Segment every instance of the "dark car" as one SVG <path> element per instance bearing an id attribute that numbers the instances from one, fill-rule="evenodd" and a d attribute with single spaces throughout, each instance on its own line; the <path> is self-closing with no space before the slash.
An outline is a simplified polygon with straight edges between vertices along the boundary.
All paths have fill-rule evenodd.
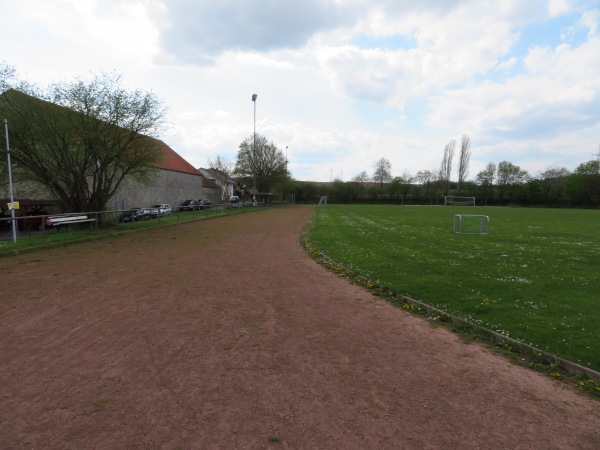
<path id="1" fill-rule="evenodd" d="M 199 200 L 191 199 L 190 200 L 186 200 L 182 203 L 180 207 L 180 211 L 194 211 L 202 208 Z"/>
<path id="2" fill-rule="evenodd" d="M 123 222 L 141 221 L 148 220 L 151 218 L 150 212 L 144 208 L 132 208 L 132 209 L 125 211 L 122 215 L 120 220 Z"/>
<path id="3" fill-rule="evenodd" d="M 210 208 L 212 204 L 210 200 L 206 199 L 201 199 L 203 200 L 199 200 L 200 205 L 200 209 L 208 209 Z"/>

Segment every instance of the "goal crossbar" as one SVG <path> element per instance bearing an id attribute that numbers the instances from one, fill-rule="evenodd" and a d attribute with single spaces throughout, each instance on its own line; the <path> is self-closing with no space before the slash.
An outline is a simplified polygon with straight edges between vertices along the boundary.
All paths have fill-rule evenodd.
<path id="1" fill-rule="evenodd" d="M 458 234 L 473 234 L 488 235 L 490 232 L 490 220 L 488 215 L 484 215 L 458 214 L 454 214 L 454 232 Z"/>
<path id="2" fill-rule="evenodd" d="M 475 201 L 475 197 L 455 196 L 445 196 L 444 199 L 444 205 L 470 206 L 474 206 L 476 205 Z"/>

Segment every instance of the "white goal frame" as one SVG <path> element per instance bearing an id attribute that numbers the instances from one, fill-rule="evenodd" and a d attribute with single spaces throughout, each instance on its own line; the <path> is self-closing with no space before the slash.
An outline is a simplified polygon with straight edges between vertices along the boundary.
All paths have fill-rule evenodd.
<path id="1" fill-rule="evenodd" d="M 490 235 L 490 221 L 489 216 L 485 215 L 459 214 L 454 214 L 454 233 L 461 234 L 469 234 Z"/>
<path id="2" fill-rule="evenodd" d="M 318 206 L 327 205 L 327 196 L 322 196 L 319 201 Z"/>
<path id="3" fill-rule="evenodd" d="M 476 206 L 476 198 L 474 197 L 454 196 L 445 196 L 444 199 L 444 205 L 448 205 L 469 206 Z"/>

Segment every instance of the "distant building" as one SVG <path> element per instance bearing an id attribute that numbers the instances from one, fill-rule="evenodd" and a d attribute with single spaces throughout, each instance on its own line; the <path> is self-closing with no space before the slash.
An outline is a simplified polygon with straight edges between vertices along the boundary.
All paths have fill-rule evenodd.
<path id="1" fill-rule="evenodd" d="M 205 177 L 209 179 L 217 185 L 219 186 L 221 193 L 221 200 L 226 200 L 240 191 L 239 187 L 237 186 L 235 181 L 223 172 L 216 169 L 199 168 L 198 171 Z"/>

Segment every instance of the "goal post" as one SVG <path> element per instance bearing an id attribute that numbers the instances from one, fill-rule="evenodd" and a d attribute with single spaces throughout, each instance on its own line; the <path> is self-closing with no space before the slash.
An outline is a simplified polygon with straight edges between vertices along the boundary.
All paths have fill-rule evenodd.
<path id="1" fill-rule="evenodd" d="M 319 201 L 318 206 L 326 205 L 327 203 L 327 196 L 322 196 Z"/>
<path id="2" fill-rule="evenodd" d="M 476 206 L 475 197 L 455 196 L 454 196 L 445 196 L 444 199 L 444 205 L 470 206 Z"/>
<path id="3" fill-rule="evenodd" d="M 490 232 L 490 221 L 489 216 L 485 215 L 459 214 L 454 214 L 454 233 L 461 234 L 471 234 L 488 235 Z"/>

